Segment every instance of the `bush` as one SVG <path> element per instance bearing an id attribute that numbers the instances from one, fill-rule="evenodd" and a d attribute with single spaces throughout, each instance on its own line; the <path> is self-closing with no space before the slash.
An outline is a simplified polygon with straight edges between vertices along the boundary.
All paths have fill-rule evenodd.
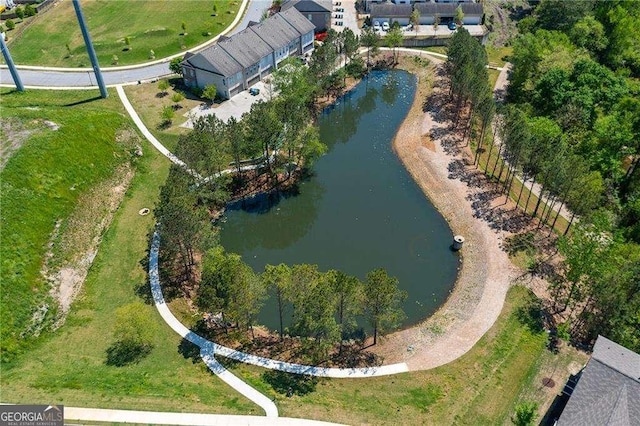
<path id="1" fill-rule="evenodd" d="M 113 335 L 116 340 L 107 350 L 106 365 L 121 366 L 139 362 L 145 356 L 149 354 L 153 347 L 152 342 L 154 331 L 154 325 L 148 315 L 148 310 L 142 302 L 135 302 L 118 308 L 115 312 L 115 322 Z"/>
<path id="2" fill-rule="evenodd" d="M 114 54 L 112 57 L 112 65 L 117 65 L 119 61 L 119 57 L 118 56 Z"/>
<path id="3" fill-rule="evenodd" d="M 166 106 L 162 109 L 161 113 L 161 117 L 163 121 L 162 125 L 167 126 L 171 124 L 174 117 L 175 113 L 174 109 L 170 106 Z"/>
<path id="4" fill-rule="evenodd" d="M 217 89 L 215 85 L 211 84 L 211 85 L 206 85 L 202 93 L 202 97 L 212 102 L 216 99 L 217 95 Z"/>
<path id="5" fill-rule="evenodd" d="M 181 93 L 177 92 L 176 94 L 175 92 L 171 99 L 174 103 L 178 103 L 184 100 L 184 96 Z"/>
<path id="6" fill-rule="evenodd" d="M 168 81 L 163 79 L 158 82 L 158 89 L 163 93 L 167 91 L 169 87 L 169 83 Z"/>
<path id="7" fill-rule="evenodd" d="M 538 404 L 531 402 L 522 402 L 517 405 L 515 409 L 515 414 L 511 421 L 518 426 L 526 426 L 534 424 L 537 414 Z"/>
<path id="8" fill-rule="evenodd" d="M 28 3 L 25 7 L 24 12 L 27 17 L 35 16 L 37 12 L 37 10 L 33 5 L 29 4 Z"/>
<path id="9" fill-rule="evenodd" d="M 170 71 L 174 73 L 182 76 L 182 71 L 181 62 L 183 61 L 183 57 L 176 57 L 170 61 L 169 67 Z"/>
<path id="10" fill-rule="evenodd" d="M 20 7 L 18 7 L 15 9 L 15 13 L 18 18 L 22 21 L 24 19 L 25 15 L 24 9 Z"/>
<path id="11" fill-rule="evenodd" d="M 15 28 L 15 24 L 13 20 L 9 19 L 6 22 L 6 26 L 8 30 L 13 30 Z"/>

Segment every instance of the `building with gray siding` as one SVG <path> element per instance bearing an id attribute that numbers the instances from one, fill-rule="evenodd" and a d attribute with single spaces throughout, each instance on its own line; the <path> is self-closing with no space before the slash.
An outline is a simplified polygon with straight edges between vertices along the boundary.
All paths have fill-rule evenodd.
<path id="1" fill-rule="evenodd" d="M 227 99 L 255 84 L 276 69 L 281 61 L 289 57 L 310 52 L 313 48 L 314 25 L 294 8 L 274 15 L 259 23 L 252 23 L 244 30 L 231 37 L 221 37 L 218 43 L 196 54 L 187 53 L 182 63 L 184 84 L 190 87 L 204 87 L 211 84 L 215 85 L 219 96 Z"/>

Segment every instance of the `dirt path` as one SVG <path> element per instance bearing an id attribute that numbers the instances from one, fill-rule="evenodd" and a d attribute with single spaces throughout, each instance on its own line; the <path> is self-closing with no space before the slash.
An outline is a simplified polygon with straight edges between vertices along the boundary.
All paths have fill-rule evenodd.
<path id="1" fill-rule="evenodd" d="M 434 83 L 430 82 L 430 72 L 419 71 L 419 87 L 412 107 L 392 145 L 405 166 L 425 193 L 448 221 L 454 235 L 462 235 L 467 239 L 461 252 L 463 257 L 457 283 L 450 297 L 437 313 L 418 326 L 386 336 L 374 351 L 384 356 L 385 363 L 405 361 L 411 370 L 429 369 L 451 362 L 465 353 L 488 331 L 500 314 L 508 287 L 519 273 L 500 247 L 502 239 L 509 234 L 505 229 L 517 221 L 517 214 L 512 214 L 500 208 L 501 201 L 485 181 L 481 173 L 472 166 L 466 166 L 464 159 L 470 155 L 459 144 L 461 133 L 453 129 L 444 106 L 448 89 L 440 66 L 438 66 Z"/>

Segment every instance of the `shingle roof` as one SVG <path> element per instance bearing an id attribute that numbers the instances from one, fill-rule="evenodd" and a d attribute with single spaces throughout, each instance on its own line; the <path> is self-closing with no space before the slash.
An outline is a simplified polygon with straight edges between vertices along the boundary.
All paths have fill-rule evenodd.
<path id="1" fill-rule="evenodd" d="M 298 10 L 302 12 L 308 12 L 312 13 L 317 12 L 331 12 L 331 0 L 285 0 L 281 5 L 281 11 L 285 11 L 290 9 L 294 7 Z"/>
<path id="2" fill-rule="evenodd" d="M 196 54 L 187 53 L 183 62 L 197 68 L 208 70 L 224 76 L 231 76 L 244 69 L 253 66 L 266 56 L 272 54 L 274 50 L 285 46 L 301 36 L 310 32 L 316 27 L 294 8 L 278 13 L 266 19 L 261 23 L 257 23 L 230 37 L 221 37 L 217 44 L 207 48 Z"/>
<path id="3" fill-rule="evenodd" d="M 455 15 L 458 4 L 450 3 L 416 3 L 415 8 L 420 12 L 421 16 L 429 16 L 438 14 L 442 17 L 451 17 Z M 460 6 L 465 16 L 482 16 L 484 12 L 481 4 L 477 3 L 461 3 Z"/>
<path id="4" fill-rule="evenodd" d="M 297 39 L 300 35 L 297 30 L 284 19 L 280 13 L 274 15 L 258 24 L 251 26 L 250 29 L 252 31 L 273 49 L 277 49 L 288 45 L 292 40 Z"/>
<path id="5" fill-rule="evenodd" d="M 228 53 L 245 68 L 252 66 L 258 62 L 264 57 L 270 54 L 273 49 L 249 27 L 226 40 L 220 42 L 217 44 Z"/>
<path id="6" fill-rule="evenodd" d="M 278 14 L 292 26 L 296 29 L 300 36 L 307 34 L 315 30 L 315 25 L 310 21 L 303 16 L 299 11 L 294 8 L 282 11 Z"/>
<path id="7" fill-rule="evenodd" d="M 639 355 L 599 335 L 592 356 L 587 364 L 577 385 L 558 421 L 558 426 L 570 425 L 627 426 L 640 425 L 640 359 Z"/>
<path id="8" fill-rule="evenodd" d="M 413 9 L 410 4 L 399 4 L 383 3 L 381 4 L 371 4 L 370 9 L 370 14 L 372 19 L 379 17 L 409 17 L 411 14 Z"/>
<path id="9" fill-rule="evenodd" d="M 207 70 L 228 77 L 234 75 L 243 69 L 242 65 L 239 63 L 225 51 L 217 45 L 214 45 L 197 54 L 189 56 L 185 55 L 185 60 L 183 61 L 196 68 Z"/>

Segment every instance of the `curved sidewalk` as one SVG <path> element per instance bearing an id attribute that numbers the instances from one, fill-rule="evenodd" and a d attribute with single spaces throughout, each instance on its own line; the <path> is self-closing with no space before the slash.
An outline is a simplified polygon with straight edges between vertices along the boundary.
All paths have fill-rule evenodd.
<path id="1" fill-rule="evenodd" d="M 219 355 L 239 361 L 265 368 L 297 374 L 302 374 L 320 377 L 343 378 L 361 378 L 390 375 L 407 372 L 408 368 L 406 363 L 391 364 L 378 367 L 358 368 L 334 368 L 320 367 L 283 362 L 257 356 L 234 350 L 210 341 L 196 334 L 183 325 L 171 312 L 164 301 L 158 273 L 158 258 L 160 243 L 160 235 L 154 231 L 151 247 L 149 261 L 149 274 L 150 284 L 155 305 L 165 321 L 173 330 L 184 338 L 200 347 L 203 359 L 217 375 L 219 373 L 208 363 L 216 363 L 214 356 Z"/>

